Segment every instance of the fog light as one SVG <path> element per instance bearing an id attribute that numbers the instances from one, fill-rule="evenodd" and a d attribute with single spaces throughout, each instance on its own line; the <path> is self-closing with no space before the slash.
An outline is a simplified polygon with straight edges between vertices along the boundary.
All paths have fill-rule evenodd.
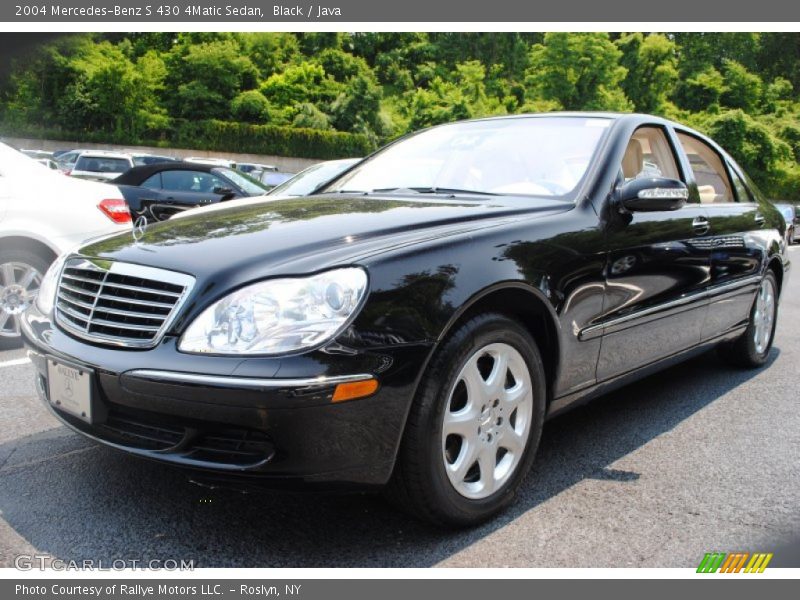
<path id="1" fill-rule="evenodd" d="M 372 379 L 338 384 L 333 395 L 332 402 L 337 403 L 365 397 L 374 394 L 377 390 L 379 386 L 377 380 Z"/>

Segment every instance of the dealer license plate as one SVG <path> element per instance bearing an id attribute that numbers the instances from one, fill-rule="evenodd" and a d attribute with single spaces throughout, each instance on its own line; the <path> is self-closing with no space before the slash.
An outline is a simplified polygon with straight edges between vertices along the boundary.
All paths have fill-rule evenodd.
<path id="1" fill-rule="evenodd" d="M 91 373 L 87 371 L 76 368 L 48 359 L 48 370 L 49 400 L 53 406 L 90 423 L 92 422 L 91 405 Z"/>

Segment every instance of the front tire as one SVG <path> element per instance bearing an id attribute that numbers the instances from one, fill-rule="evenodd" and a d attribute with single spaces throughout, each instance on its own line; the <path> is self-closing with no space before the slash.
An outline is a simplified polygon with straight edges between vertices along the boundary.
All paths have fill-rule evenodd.
<path id="1" fill-rule="evenodd" d="M 725 361 L 734 366 L 745 368 L 758 368 L 765 364 L 772 346 L 776 326 L 778 306 L 778 289 L 776 275 L 769 269 L 761 282 L 751 310 L 748 326 L 744 333 L 736 340 L 720 345 L 719 354 Z"/>
<path id="2" fill-rule="evenodd" d="M 0 351 L 18 347 L 21 343 L 20 326 L 21 315 L 33 302 L 44 274 L 49 266 L 49 262 L 37 254 L 24 250 L 5 250 L 0 252 Z"/>
<path id="3" fill-rule="evenodd" d="M 495 515 L 510 503 L 528 471 L 539 443 L 544 419 L 546 390 L 543 364 L 535 341 L 519 323 L 501 314 L 483 313 L 464 322 L 448 337 L 429 365 L 410 412 L 396 467 L 388 489 L 390 499 L 416 516 L 440 526 L 467 526 L 477 524 Z"/>

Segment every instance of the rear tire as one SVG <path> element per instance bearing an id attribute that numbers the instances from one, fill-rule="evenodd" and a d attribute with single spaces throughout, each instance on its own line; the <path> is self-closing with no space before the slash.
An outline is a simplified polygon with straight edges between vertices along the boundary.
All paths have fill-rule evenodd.
<path id="1" fill-rule="evenodd" d="M 498 313 L 483 313 L 464 322 L 448 337 L 431 361 L 411 408 L 395 469 L 386 492 L 390 500 L 415 516 L 439 526 L 459 527 L 475 525 L 492 517 L 510 504 L 531 466 L 541 435 L 546 403 L 545 372 L 537 345 L 528 332 L 516 321 Z"/>
<path id="2" fill-rule="evenodd" d="M 0 252 L 0 350 L 7 350 L 21 346 L 21 337 L 19 329 L 20 318 L 25 309 L 35 300 L 35 296 L 42 279 L 51 262 L 32 252 L 25 250 L 8 249 Z"/>
<path id="3" fill-rule="evenodd" d="M 778 303 L 778 289 L 776 275 L 769 269 L 762 280 L 751 310 L 749 322 L 746 330 L 738 339 L 719 345 L 718 352 L 720 357 L 731 365 L 743 368 L 757 368 L 763 366 L 766 362 L 773 343 L 777 319 Z"/>

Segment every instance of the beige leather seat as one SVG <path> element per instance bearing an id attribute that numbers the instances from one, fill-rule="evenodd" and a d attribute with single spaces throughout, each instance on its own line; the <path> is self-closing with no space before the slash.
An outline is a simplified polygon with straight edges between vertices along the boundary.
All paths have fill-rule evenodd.
<path id="1" fill-rule="evenodd" d="M 701 203 L 710 203 L 719 202 L 718 197 L 715 190 L 714 186 L 710 185 L 698 185 L 698 192 L 700 199 Z"/>
<path id="2" fill-rule="evenodd" d="M 627 147 L 622 163 L 623 174 L 626 179 L 631 179 L 636 177 L 644 169 L 644 155 L 641 143 L 636 139 L 631 139 Z"/>

